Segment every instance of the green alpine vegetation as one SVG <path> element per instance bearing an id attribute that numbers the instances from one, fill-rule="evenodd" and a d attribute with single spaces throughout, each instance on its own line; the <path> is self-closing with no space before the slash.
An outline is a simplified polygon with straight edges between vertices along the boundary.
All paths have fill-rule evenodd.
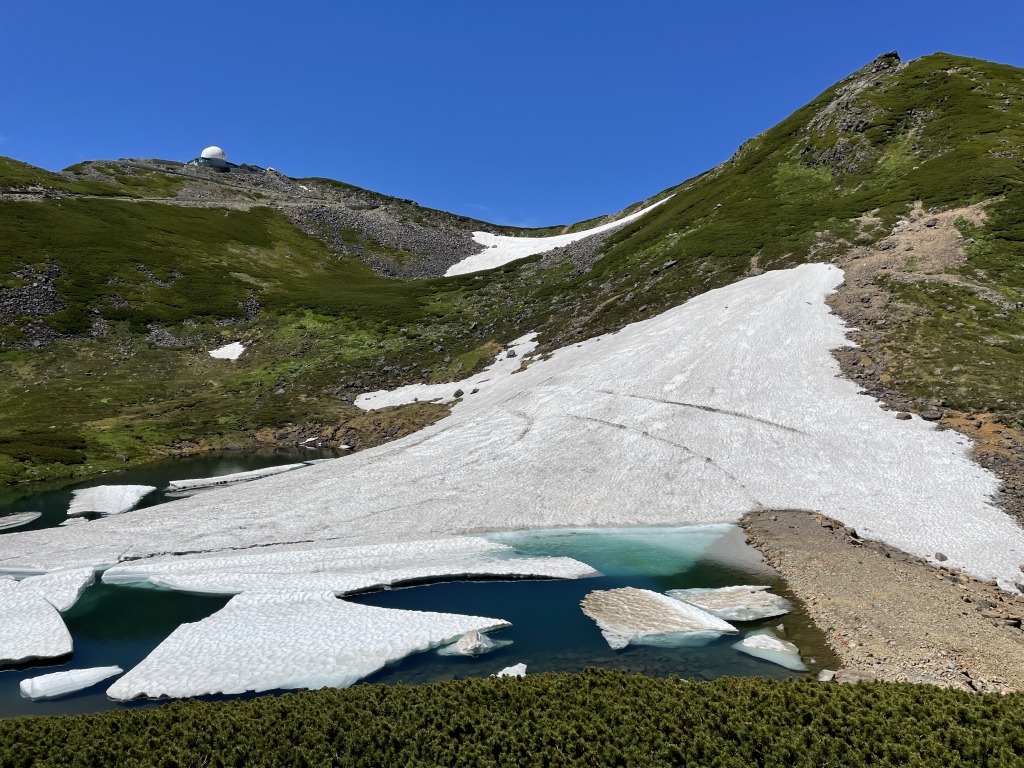
<path id="1" fill-rule="evenodd" d="M 290 180 L 264 172 L 247 188 L 236 174 L 191 173 L 171 161 L 95 161 L 55 174 L 11 160 L 0 161 L 0 483 L 81 476 L 180 451 L 273 441 L 275 434 L 309 429 L 364 447 L 435 420 L 445 409 L 421 405 L 364 416 L 350 404 L 359 392 L 411 382 L 455 380 L 484 365 L 503 344 L 528 331 L 539 331 L 542 351 L 611 331 L 758 271 L 813 261 L 849 259 L 854 249 L 878 247 L 918 203 L 927 214 L 981 203 L 982 219 L 962 222 L 963 258 L 937 268 L 924 265 L 871 278 L 891 303 L 891 322 L 877 329 L 882 379 L 923 404 L 938 398 L 963 411 L 996 412 L 1009 424 L 1024 420 L 1024 379 L 1016 374 L 1024 349 L 1024 272 L 1024 71 L 942 53 L 905 63 L 889 53 L 826 91 L 778 125 L 749 140 L 724 164 L 626 210 L 672 195 L 668 202 L 611 234 L 588 258 L 539 256 L 476 275 L 444 279 L 414 238 L 397 245 L 386 232 L 351 219 L 352 210 L 370 210 L 388 227 L 463 239 L 476 228 L 511 234 L 553 234 L 564 227 L 528 231 L 497 227 L 325 179 Z M 321 203 L 350 217 L 299 228 L 296 212 Z M 370 269 L 373 260 L 424 267 L 426 277 L 394 280 Z M 248 350 L 238 361 L 211 360 L 206 351 L 229 341 L 243 341 Z"/>
<path id="2" fill-rule="evenodd" d="M 824 685 L 807 682 L 725 678 L 709 683 L 647 678 L 616 671 L 590 670 L 578 675 L 548 674 L 408 686 L 361 685 L 345 690 L 325 690 L 223 703 L 182 702 L 151 709 L 78 716 L 18 718 L 0 721 L 0 766 L 7 768 L 150 766 L 460 766 L 482 768 L 493 766 L 668 766 L 672 765 L 801 768 L 880 766 L 1008 767 L 1024 764 L 1024 720 L 1021 695 L 981 695 L 907 684 Z"/>

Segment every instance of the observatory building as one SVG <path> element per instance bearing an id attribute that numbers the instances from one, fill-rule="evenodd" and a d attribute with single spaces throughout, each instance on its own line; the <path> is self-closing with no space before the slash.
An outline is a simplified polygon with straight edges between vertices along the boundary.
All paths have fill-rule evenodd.
<path id="1" fill-rule="evenodd" d="M 197 166 L 210 168 L 222 172 L 229 172 L 231 169 L 239 167 L 227 161 L 224 150 L 216 146 L 209 146 L 202 151 L 199 157 L 192 160 L 187 164 Z"/>

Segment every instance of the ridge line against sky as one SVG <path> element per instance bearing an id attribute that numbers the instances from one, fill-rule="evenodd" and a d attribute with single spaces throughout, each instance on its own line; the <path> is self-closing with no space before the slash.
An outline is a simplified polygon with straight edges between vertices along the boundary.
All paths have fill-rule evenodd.
<path id="1" fill-rule="evenodd" d="M 295 7 L 271 2 L 142 4 L 111 0 L 100 5 L 58 0 L 41 4 L 16 3 L 5 9 L 0 45 L 11 65 L 0 70 L 0 153 L 53 170 L 87 159 L 147 157 L 188 160 L 209 144 L 223 146 L 230 160 L 274 167 L 292 176 L 326 176 L 429 206 L 504 224 L 535 226 L 570 223 L 617 211 L 727 160 L 743 141 L 769 128 L 830 86 L 884 52 L 897 49 L 905 60 L 939 51 L 1024 67 L 1018 32 L 1024 25 L 1024 3 L 995 0 L 974 13 L 948 0 L 921 5 L 890 3 L 878 9 L 806 2 L 756 3 L 745 0 L 709 8 L 660 0 L 625 5 L 604 0 L 481 4 L 456 0 L 439 5 L 400 0 L 380 5 L 313 1 Z"/>

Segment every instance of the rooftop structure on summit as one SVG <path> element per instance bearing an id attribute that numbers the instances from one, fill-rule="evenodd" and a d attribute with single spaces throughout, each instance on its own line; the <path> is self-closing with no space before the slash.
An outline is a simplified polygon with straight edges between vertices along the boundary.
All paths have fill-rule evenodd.
<path id="1" fill-rule="evenodd" d="M 201 151 L 200 157 L 190 160 L 188 164 L 197 166 L 206 167 L 223 172 L 227 172 L 239 166 L 227 161 L 224 150 L 216 146 L 210 146 Z"/>

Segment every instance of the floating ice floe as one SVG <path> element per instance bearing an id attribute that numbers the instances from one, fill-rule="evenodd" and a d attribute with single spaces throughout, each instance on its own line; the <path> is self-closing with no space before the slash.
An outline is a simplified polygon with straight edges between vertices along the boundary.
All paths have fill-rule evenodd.
<path id="1" fill-rule="evenodd" d="M 779 665 L 794 671 L 808 671 L 802 660 L 797 646 L 790 642 L 779 639 L 771 630 L 762 630 L 751 633 L 732 646 L 741 652 Z"/>
<path id="2" fill-rule="evenodd" d="M 492 675 L 492 677 L 523 677 L 526 675 L 527 665 L 524 663 L 520 663 L 515 665 L 507 667 Z"/>
<path id="3" fill-rule="evenodd" d="M 599 575 L 590 565 L 565 557 L 516 557 L 513 548 L 480 538 L 462 537 L 458 538 L 357 547 L 296 545 L 236 553 L 147 559 L 113 567 L 105 571 L 102 581 L 109 584 L 146 583 L 175 590 L 199 593 L 236 594 L 245 592 L 326 591 L 341 595 L 407 583 L 468 577 L 548 578 L 574 579 Z"/>
<path id="4" fill-rule="evenodd" d="M 135 507 L 141 499 L 156 489 L 152 486 L 138 485 L 104 485 L 74 490 L 67 514 L 73 516 L 97 513 L 104 515 L 117 515 L 128 511 Z"/>
<path id="5" fill-rule="evenodd" d="M 108 666 L 62 671 L 25 679 L 20 682 L 20 692 L 23 697 L 33 700 L 55 698 L 86 689 L 113 676 L 120 674 L 124 671 L 119 666 Z"/>
<path id="6" fill-rule="evenodd" d="M 417 401 L 447 403 L 471 396 L 475 397 L 482 391 L 499 380 L 520 370 L 523 356 L 528 354 L 536 348 L 536 334 L 528 334 L 517 339 L 507 346 L 485 370 L 458 382 L 442 384 L 416 384 L 404 386 L 394 390 L 381 390 L 359 395 L 354 402 L 357 407 L 366 410 L 409 404 Z"/>
<path id="7" fill-rule="evenodd" d="M 328 593 L 309 592 L 286 594 L 245 594 L 234 597 L 222 610 L 196 623 L 182 625 L 139 664 L 106 690 L 109 697 L 122 701 L 140 697 L 183 697 L 217 693 L 233 694 L 278 689 L 344 687 L 407 655 L 446 644 L 472 630 L 488 631 L 510 626 L 501 619 L 451 614 L 378 608 L 345 602 Z"/>
<path id="8" fill-rule="evenodd" d="M 544 237 L 522 237 L 499 235 L 478 231 L 473 233 L 474 240 L 484 247 L 483 251 L 468 257 L 447 269 L 446 276 L 456 276 L 495 268 L 519 259 L 547 252 L 570 244 L 594 235 L 618 228 L 639 218 L 669 200 L 669 196 L 647 207 L 609 223 L 578 232 Z"/>
<path id="9" fill-rule="evenodd" d="M 19 583 L 21 588 L 30 588 L 42 596 L 55 608 L 62 613 L 70 609 L 77 601 L 86 588 L 94 583 L 95 574 L 93 568 L 89 567 L 61 570 L 39 575 L 30 576 L 23 579 Z"/>
<path id="10" fill-rule="evenodd" d="M 944 552 L 945 564 L 1013 590 L 1024 561 L 1024 531 L 995 504 L 998 479 L 972 461 L 969 439 L 921 420 L 899 421 L 844 376 L 830 350 L 849 344 L 842 321 L 830 312 L 824 299 L 844 279 L 840 268 L 813 264 L 766 273 L 702 295 L 676 308 L 612 334 L 565 347 L 463 399 L 449 417 L 404 438 L 346 458 L 75 527 L 7 533 L 0 537 L 0 570 L 50 570 L 179 552 L 245 549 L 283 542 L 340 540 L 349 545 L 424 539 L 485 531 L 586 527 L 671 526 L 734 522 L 758 508 L 822 510 L 866 536 L 929 559 Z"/>
<path id="11" fill-rule="evenodd" d="M 304 462 L 269 467 L 207 478 L 175 480 L 170 482 L 168 487 L 172 491 L 181 491 L 229 485 L 242 482 L 246 482 L 257 479 L 287 472 L 304 467 L 308 464 Z"/>
<path id="12" fill-rule="evenodd" d="M 220 359 L 234 360 L 238 359 L 245 350 L 245 346 L 239 342 L 234 342 L 210 351 L 209 356 L 213 358 Z"/>
<path id="13" fill-rule="evenodd" d="M 43 512 L 31 511 L 30 512 L 18 513 L 0 517 L 0 531 L 14 528 L 26 525 L 41 517 Z"/>
<path id="14" fill-rule="evenodd" d="M 2 578 L 0 584 L 0 664 L 15 663 L 32 659 L 53 658 L 71 653 L 73 646 L 71 636 L 57 610 L 38 592 L 9 578 Z"/>
<path id="15" fill-rule="evenodd" d="M 732 625 L 695 607 L 656 592 L 630 587 L 590 592 L 581 602 L 583 613 L 595 621 L 611 648 L 620 649 L 630 644 L 665 646 L 702 645 L 723 634 L 739 632 Z"/>
<path id="16" fill-rule="evenodd" d="M 783 597 L 770 593 L 767 586 L 748 586 L 744 585 L 721 588 L 698 588 L 669 590 L 666 594 L 676 599 L 697 607 L 722 619 L 729 621 L 752 621 L 782 615 L 792 610 L 792 604 Z"/>
<path id="17" fill-rule="evenodd" d="M 495 640 L 476 630 L 472 630 L 463 636 L 456 642 L 438 649 L 438 654 L 444 656 L 470 656 L 475 657 L 512 644 L 511 640 Z"/>

